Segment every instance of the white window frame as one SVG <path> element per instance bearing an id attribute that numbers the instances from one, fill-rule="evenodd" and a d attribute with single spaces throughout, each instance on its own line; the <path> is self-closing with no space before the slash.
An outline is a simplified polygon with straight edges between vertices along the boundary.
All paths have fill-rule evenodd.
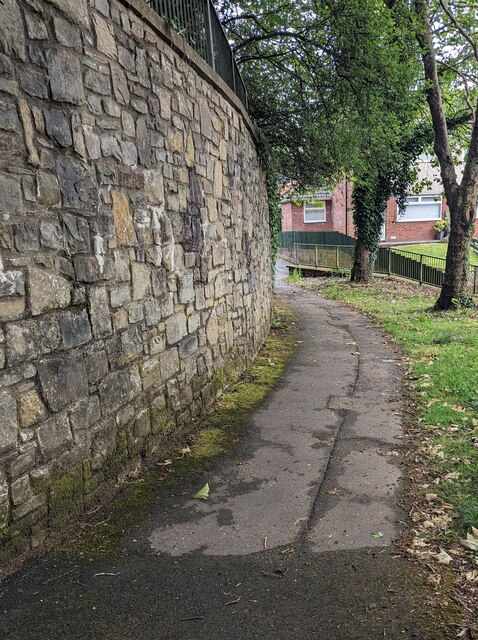
<path id="1" fill-rule="evenodd" d="M 417 217 L 405 217 L 405 215 L 399 211 L 397 211 L 397 222 L 408 222 L 434 221 L 442 219 L 442 198 L 438 195 L 426 194 L 428 195 L 419 195 L 411 196 L 406 199 L 407 204 L 405 210 L 406 212 L 409 208 L 413 209 L 414 206 L 421 207 L 428 205 L 437 207 L 437 212 L 436 217 L 423 217 L 423 215 L 417 214 Z"/>
<path id="2" fill-rule="evenodd" d="M 326 201 L 320 201 L 317 203 L 310 203 L 304 202 L 304 208 L 303 213 L 304 219 L 304 223 L 326 223 Z M 306 219 L 306 213 L 310 214 L 315 211 L 317 215 L 312 219 Z"/>

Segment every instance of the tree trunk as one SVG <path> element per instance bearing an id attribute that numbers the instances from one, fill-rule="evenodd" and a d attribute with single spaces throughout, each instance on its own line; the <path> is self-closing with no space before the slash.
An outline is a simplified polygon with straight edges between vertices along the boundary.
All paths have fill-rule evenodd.
<path id="1" fill-rule="evenodd" d="M 436 303 L 437 308 L 447 310 L 454 307 L 457 300 L 466 295 L 469 272 L 469 247 L 474 228 L 474 214 L 475 206 L 462 204 L 461 197 L 456 205 L 450 205 L 451 230 L 449 235 L 444 282 L 438 299 Z M 471 207 L 471 214 L 466 210 Z"/>
<path id="2" fill-rule="evenodd" d="M 370 252 L 364 241 L 357 237 L 355 248 L 353 265 L 351 275 L 351 281 L 357 283 L 362 283 L 366 284 L 370 282 L 371 275 Z"/>

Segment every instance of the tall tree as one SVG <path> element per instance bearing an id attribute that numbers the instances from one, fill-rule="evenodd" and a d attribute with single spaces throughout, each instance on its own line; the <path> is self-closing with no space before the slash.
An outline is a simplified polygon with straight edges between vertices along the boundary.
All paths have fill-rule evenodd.
<path id="1" fill-rule="evenodd" d="M 412 7 L 417 39 L 420 45 L 426 86 L 426 96 L 430 111 L 435 135 L 434 149 L 440 164 L 441 176 L 450 213 L 451 228 L 448 245 L 444 283 L 436 307 L 449 310 L 465 294 L 469 269 L 468 265 L 469 247 L 476 217 L 478 193 L 478 155 L 477 82 L 478 44 L 476 39 L 478 24 L 478 8 L 475 3 L 420 0 L 413 0 Z M 444 82 L 450 82 L 450 72 L 452 77 L 453 98 L 464 103 L 462 108 L 470 108 L 471 117 L 462 178 L 458 175 L 456 157 L 453 150 L 446 118 L 446 110 Z M 446 46 L 437 52 L 436 41 L 439 37 Z"/>
<path id="2" fill-rule="evenodd" d="M 284 0 L 218 0 L 220 13 L 251 93 L 252 116 L 276 153 L 282 174 L 299 181 L 300 187 L 323 187 L 346 174 L 355 176 L 356 186 L 354 198 L 357 247 L 353 278 L 358 281 L 367 281 L 379 238 L 385 203 L 398 174 L 403 175 L 403 138 L 409 138 L 416 108 L 415 95 L 409 89 L 417 80 L 417 68 L 410 50 L 415 41 L 409 30 L 401 35 L 400 28 L 407 11 L 392 1 L 390 7 L 381 0 L 297 0 L 290 2 Z"/>

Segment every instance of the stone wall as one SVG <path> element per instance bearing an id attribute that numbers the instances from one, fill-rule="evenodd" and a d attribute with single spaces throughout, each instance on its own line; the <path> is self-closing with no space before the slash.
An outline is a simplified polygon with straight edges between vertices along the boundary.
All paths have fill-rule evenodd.
<path id="1" fill-rule="evenodd" d="M 140 0 L 49 0 L 1 0 L 0 13 L 0 533 L 4 550 L 17 553 L 42 543 L 46 529 L 79 514 L 107 479 L 115 479 L 140 463 L 142 457 L 160 448 L 165 437 L 213 399 L 232 368 L 241 369 L 253 358 L 267 334 L 271 302 L 268 215 L 266 191 L 251 125 L 240 103 L 207 65 Z"/>

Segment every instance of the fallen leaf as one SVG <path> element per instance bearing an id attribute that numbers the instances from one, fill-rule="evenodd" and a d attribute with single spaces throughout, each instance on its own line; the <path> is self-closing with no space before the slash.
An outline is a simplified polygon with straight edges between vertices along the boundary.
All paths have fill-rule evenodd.
<path id="1" fill-rule="evenodd" d="M 378 539 L 382 538 L 384 534 L 380 531 L 374 531 L 376 532 L 372 532 L 372 534 L 373 538 Z"/>
<path id="2" fill-rule="evenodd" d="M 203 500 L 207 500 L 209 496 L 209 492 L 210 488 L 208 483 L 206 483 L 194 496 L 195 499 Z"/>
<path id="3" fill-rule="evenodd" d="M 441 548 L 440 553 L 436 554 L 434 554 L 439 563 L 442 564 L 448 565 L 452 562 L 452 558 L 447 552 L 442 549 Z"/>
<path id="4" fill-rule="evenodd" d="M 469 581 L 473 582 L 478 581 L 478 570 L 473 570 L 466 572 L 465 575 L 466 580 Z"/>
<path id="5" fill-rule="evenodd" d="M 445 475 L 445 479 L 448 480 L 456 480 L 460 478 L 462 474 L 459 472 L 450 472 Z"/>
<path id="6" fill-rule="evenodd" d="M 302 522 L 308 521 L 306 520 L 309 518 L 305 517 L 301 517 L 303 518 L 298 518 L 294 523 L 294 525 L 298 525 Z"/>
<path id="7" fill-rule="evenodd" d="M 472 526 L 472 533 L 467 533 L 466 539 L 459 540 L 463 546 L 475 552 L 478 552 L 478 529 Z"/>

